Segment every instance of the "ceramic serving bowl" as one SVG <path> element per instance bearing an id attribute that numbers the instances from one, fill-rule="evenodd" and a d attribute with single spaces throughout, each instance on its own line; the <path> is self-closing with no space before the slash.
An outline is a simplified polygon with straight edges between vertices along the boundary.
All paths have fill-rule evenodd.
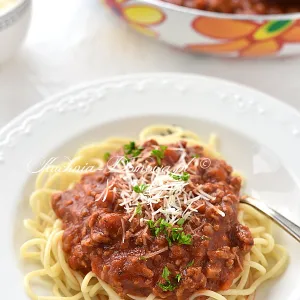
<path id="1" fill-rule="evenodd" d="M 23 41 L 27 33 L 30 21 L 31 11 L 31 0 L 7 0 L 2 2 L 2 4 L 0 7 L 0 64 L 8 60 L 16 51 L 19 47 Z"/>
<path id="2" fill-rule="evenodd" d="M 210 12 L 183 7 L 163 2 L 159 0 L 103 0 L 108 6 L 134 29 L 144 34 L 181 49 L 187 51 L 233 57 L 242 57 L 283 56 L 300 54 L 300 13 L 276 15 L 255 15 L 227 14 Z"/>

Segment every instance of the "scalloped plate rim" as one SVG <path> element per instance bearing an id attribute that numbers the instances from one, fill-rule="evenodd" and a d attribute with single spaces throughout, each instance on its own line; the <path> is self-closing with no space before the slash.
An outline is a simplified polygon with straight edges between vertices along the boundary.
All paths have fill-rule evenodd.
<path id="1" fill-rule="evenodd" d="M 290 105 L 268 94 L 249 86 L 232 81 L 212 76 L 207 76 L 190 73 L 179 73 L 168 72 L 164 73 L 141 73 L 108 77 L 107 79 L 99 79 L 92 81 L 76 85 L 65 90 L 61 92 L 49 97 L 42 101 L 35 104 L 28 108 L 10 121 L 7 124 L 0 128 L 0 137 L 10 130 L 13 126 L 17 126 L 20 122 L 39 109 L 71 93 L 96 85 L 101 85 L 106 83 L 113 82 L 120 80 L 124 81 L 127 79 L 141 78 L 148 77 L 179 77 L 184 76 L 193 79 L 199 78 L 200 79 L 211 79 L 219 82 L 233 87 L 236 86 L 243 88 L 255 93 L 259 93 L 264 96 L 273 101 L 278 105 L 280 105 L 288 112 L 298 116 L 300 121 L 300 113 L 297 109 Z"/>

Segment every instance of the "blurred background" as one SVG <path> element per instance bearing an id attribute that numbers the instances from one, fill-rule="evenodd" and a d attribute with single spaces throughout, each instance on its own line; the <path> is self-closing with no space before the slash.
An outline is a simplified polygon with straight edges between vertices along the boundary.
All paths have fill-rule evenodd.
<path id="1" fill-rule="evenodd" d="M 31 26 L 26 40 L 23 46 L 11 60 L 0 66 L 0 127 L 30 106 L 58 92 L 66 90 L 68 87 L 86 82 L 111 76 L 133 73 L 156 72 L 187 72 L 219 77 L 248 85 L 274 96 L 300 109 L 300 56 L 288 58 L 243 59 L 221 58 L 204 55 L 189 54 L 144 36 L 134 31 L 110 11 L 107 7 L 95 0 L 33 0 L 33 7 Z"/>

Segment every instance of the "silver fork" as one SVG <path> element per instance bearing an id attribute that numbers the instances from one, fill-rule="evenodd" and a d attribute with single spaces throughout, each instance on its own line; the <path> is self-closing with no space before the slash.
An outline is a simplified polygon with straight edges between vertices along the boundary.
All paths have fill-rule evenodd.
<path id="1" fill-rule="evenodd" d="M 241 198 L 240 202 L 251 206 L 258 210 L 270 218 L 279 225 L 288 233 L 292 236 L 299 242 L 300 242 L 300 227 L 270 207 L 266 204 L 250 197 L 245 196 Z"/>

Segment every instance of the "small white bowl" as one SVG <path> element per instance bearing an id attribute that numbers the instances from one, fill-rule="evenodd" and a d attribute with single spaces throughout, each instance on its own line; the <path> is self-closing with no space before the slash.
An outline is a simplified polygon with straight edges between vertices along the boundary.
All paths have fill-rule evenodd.
<path id="1" fill-rule="evenodd" d="M 7 5 L 3 7 L 0 7 L 0 64 L 10 59 L 22 43 L 27 33 L 30 22 L 31 16 L 31 0 L 15 0 L 9 1 Z"/>

